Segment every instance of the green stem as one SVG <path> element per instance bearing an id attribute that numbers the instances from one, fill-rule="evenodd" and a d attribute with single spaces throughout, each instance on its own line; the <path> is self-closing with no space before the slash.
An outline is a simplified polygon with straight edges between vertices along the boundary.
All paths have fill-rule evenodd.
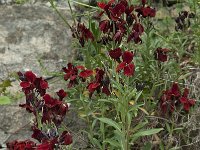
<path id="1" fill-rule="evenodd" d="M 75 26 L 76 24 L 76 22 L 73 11 L 72 10 L 71 3 L 70 5 L 70 0 L 67 0 L 70 10 L 74 23 Z"/>
<path id="2" fill-rule="evenodd" d="M 102 121 L 100 124 L 100 128 L 102 135 L 102 150 L 105 150 L 106 146 L 104 142 L 105 140 L 105 125 Z M 102 109 L 103 107 L 101 114 L 102 112 L 102 117 L 104 117 L 105 110 L 104 109 L 105 107 L 103 103 L 101 107 Z"/>
<path id="3" fill-rule="evenodd" d="M 121 112 L 122 124 L 123 139 L 122 140 L 123 146 L 123 150 L 129 150 L 129 128 L 128 117 L 128 113 L 129 99 L 126 98 L 126 93 L 121 100 L 123 101 L 123 108 Z M 125 80 L 125 87 L 126 87 L 125 91 L 129 91 L 128 88 L 129 81 L 129 77 L 126 77 Z"/>
<path id="4" fill-rule="evenodd" d="M 63 21 L 64 21 L 68 28 L 69 27 L 71 30 L 72 28 L 69 23 L 68 23 L 63 15 L 59 12 L 54 3 L 54 0 L 51 0 L 49 1 L 52 7 Z"/>

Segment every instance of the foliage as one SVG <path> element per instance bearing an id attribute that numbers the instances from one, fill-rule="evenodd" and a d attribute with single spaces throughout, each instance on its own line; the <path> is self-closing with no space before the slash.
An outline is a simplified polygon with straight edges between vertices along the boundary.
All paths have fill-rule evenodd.
<path id="1" fill-rule="evenodd" d="M 168 35 L 164 34 L 156 24 L 156 9 L 150 6 L 147 0 L 143 0 L 132 3 L 125 0 L 102 2 L 97 2 L 97 7 L 90 6 L 77 2 L 75 3 L 92 9 L 85 13 L 89 20 L 84 23 L 77 21 L 75 14 L 72 10 L 70 1 L 68 1 L 74 22 L 72 26 L 59 11 L 56 7 L 54 1 L 50 0 L 52 7 L 71 30 L 76 45 L 80 45 L 77 49 L 82 59 L 77 59 L 74 63 L 69 62 L 66 67 L 62 68 L 63 79 L 67 82 L 67 88 L 57 92 L 58 99 L 46 94 L 48 83 L 41 76 L 40 78 L 30 71 L 23 73 L 18 73 L 21 81 L 20 85 L 26 97 L 26 104 L 19 105 L 35 115 L 32 138 L 33 137 L 43 144 L 37 145 L 29 141 L 23 141 L 24 145 L 40 148 L 41 145 L 52 149 L 59 148 L 72 143 L 72 138 L 69 132 L 59 128 L 64 118 L 68 109 L 68 105 L 64 100 L 68 91 L 69 99 L 66 101 L 77 107 L 78 114 L 85 120 L 88 126 L 87 133 L 91 148 L 103 150 L 108 149 L 116 149 L 127 150 L 140 148 L 147 149 L 150 147 L 153 149 L 170 149 L 181 147 L 181 143 L 189 144 L 183 133 L 185 126 L 179 122 L 189 116 L 196 106 L 198 100 L 190 94 L 189 86 L 185 84 L 186 80 L 190 74 L 188 66 L 193 65 L 195 68 L 198 61 L 194 53 L 199 53 L 199 44 L 196 48 L 196 42 L 199 37 L 199 21 L 197 8 L 198 6 L 195 2 L 191 4 L 193 10 L 190 12 L 182 10 L 175 19 L 173 28 L 167 28 Z M 172 137 L 179 135 L 180 141 L 176 146 Z M 8 144 L 9 148 L 21 145 L 17 140 L 16 144 Z M 195 46 L 188 48 L 194 40 Z M 95 11 L 97 14 L 92 16 Z M 56 134 L 51 134 L 51 131 Z"/>

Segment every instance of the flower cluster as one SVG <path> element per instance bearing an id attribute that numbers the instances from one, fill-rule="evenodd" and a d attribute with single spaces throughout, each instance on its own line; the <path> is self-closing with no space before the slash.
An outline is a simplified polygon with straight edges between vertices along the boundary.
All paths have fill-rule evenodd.
<path id="1" fill-rule="evenodd" d="M 14 141 L 7 143 L 7 147 L 11 150 L 34 149 L 44 150 L 45 149 L 52 150 L 56 147 L 58 147 L 61 145 L 68 145 L 72 143 L 72 138 L 71 134 L 67 131 L 63 131 L 60 135 L 60 130 L 58 133 L 58 129 L 67 113 L 68 109 L 68 105 L 63 100 L 67 95 L 67 93 L 62 89 L 57 92 L 58 99 L 54 98 L 52 98 L 48 93 L 47 95 L 46 91 L 48 87 L 48 82 L 43 79 L 42 77 L 37 77 L 32 71 L 28 71 L 24 73 L 18 72 L 19 78 L 21 80 L 20 85 L 26 97 L 26 102 L 25 104 L 21 104 L 18 106 L 25 108 L 29 113 L 33 113 L 35 117 L 33 127 L 32 125 L 32 130 L 33 132 L 32 137 L 40 142 L 40 144 L 37 144 L 29 140 L 21 141 Z M 42 124 L 42 126 L 48 125 L 47 129 L 41 127 L 41 123 Z"/>
<path id="2" fill-rule="evenodd" d="M 87 87 L 90 93 L 89 96 L 91 97 L 95 90 L 96 91 L 99 93 L 101 92 L 107 95 L 110 95 L 111 94 L 110 91 L 109 87 L 110 85 L 109 77 L 105 75 L 105 71 L 101 70 L 103 69 L 98 69 L 97 67 L 96 71 L 95 80 L 89 83 Z"/>
<path id="3" fill-rule="evenodd" d="M 10 150 L 35 150 L 33 149 L 42 150 L 53 150 L 56 148 L 54 147 L 59 147 L 59 145 L 68 145 L 72 143 L 72 138 L 69 132 L 65 131 L 59 136 L 55 136 L 54 138 L 50 140 L 49 137 L 51 135 L 48 135 L 40 131 L 41 132 L 35 133 L 37 134 L 33 136 L 39 136 L 36 138 L 42 139 L 41 144 L 38 144 L 30 140 L 19 141 L 15 140 L 11 142 L 7 143 L 7 148 Z"/>
<path id="4" fill-rule="evenodd" d="M 127 42 L 130 42 L 132 39 L 135 43 L 139 43 L 143 41 L 141 39 L 140 37 L 143 32 L 144 32 L 144 28 L 143 27 L 139 21 L 139 17 L 142 16 L 143 18 L 150 17 L 154 17 L 156 12 L 154 8 L 153 10 L 150 6 L 145 6 L 146 2 L 147 1 L 142 1 L 142 6 L 135 6 L 131 5 L 129 6 L 128 2 L 126 0 L 122 0 L 118 1 L 110 0 L 107 4 L 102 2 L 97 3 L 99 7 L 103 10 L 99 15 L 100 18 L 105 13 L 108 19 L 105 19 L 99 22 L 99 26 L 100 30 L 107 36 L 103 36 L 103 38 L 108 37 L 117 43 L 121 43 L 122 39 L 126 34 L 127 36 Z"/>
<path id="5" fill-rule="evenodd" d="M 186 28 L 190 27 L 190 23 L 191 25 L 190 20 L 190 19 L 195 17 L 195 14 L 194 13 L 190 13 L 187 11 L 182 11 L 178 14 L 180 15 L 175 19 L 176 23 L 175 29 L 176 31 L 181 30 L 188 29 Z"/>
<path id="6" fill-rule="evenodd" d="M 190 91 L 186 88 L 185 88 L 183 93 L 181 96 L 181 91 L 180 91 L 178 83 L 173 83 L 171 88 L 163 92 L 163 95 L 161 96 L 160 103 L 160 107 L 163 113 L 166 113 L 168 111 L 173 112 L 177 106 L 178 107 L 181 104 L 183 104 L 183 109 L 188 112 L 190 109 L 190 107 L 194 106 L 195 102 L 195 100 L 191 99 L 188 98 L 189 92 Z"/>
<path id="7" fill-rule="evenodd" d="M 88 39 L 91 39 L 93 42 L 94 38 L 94 37 L 91 31 L 87 28 L 86 28 L 84 24 L 78 23 L 77 27 L 76 28 L 72 28 L 72 35 L 73 37 L 78 39 L 80 44 L 81 44 L 82 47 L 84 47 L 85 43 L 85 41 L 88 41 Z"/>
<path id="8" fill-rule="evenodd" d="M 118 67 L 117 65 L 116 71 L 118 72 L 122 70 L 124 71 L 124 75 L 129 76 L 133 76 L 135 70 L 135 66 L 133 62 L 132 64 L 132 62 L 134 55 L 133 53 L 129 51 L 124 51 L 123 54 L 121 48 L 117 48 L 113 50 L 110 50 L 109 52 L 109 56 L 113 59 L 119 62 Z M 122 61 L 121 62 L 120 57 L 122 57 Z"/>
<path id="9" fill-rule="evenodd" d="M 85 82 L 86 78 L 92 75 L 93 75 L 93 71 L 85 68 L 84 66 L 74 66 L 73 64 L 69 63 L 67 64 L 67 68 L 65 67 L 62 68 L 65 73 L 64 78 L 65 81 L 68 81 L 69 79 L 68 88 L 74 87 L 73 86 L 77 84 L 78 84 L 78 79 L 81 79 L 82 82 Z"/>
<path id="10" fill-rule="evenodd" d="M 82 82 L 88 81 L 87 84 L 88 82 L 87 88 L 90 94 L 90 99 L 91 97 L 95 90 L 96 91 L 99 93 L 101 92 L 107 95 L 110 95 L 110 88 L 109 90 L 110 82 L 108 76 L 106 76 L 105 71 L 101 70 L 103 69 L 96 68 L 95 71 L 88 69 L 87 69 L 83 66 L 75 66 L 70 63 L 67 64 L 68 68 L 64 67 L 63 68 L 64 73 L 65 71 L 64 78 L 67 82 L 69 79 L 68 88 L 70 88 L 75 85 L 77 84 L 81 81 Z M 95 74 L 94 81 L 92 76 L 93 75 Z M 92 77 L 90 78 L 87 80 L 88 77 Z"/>

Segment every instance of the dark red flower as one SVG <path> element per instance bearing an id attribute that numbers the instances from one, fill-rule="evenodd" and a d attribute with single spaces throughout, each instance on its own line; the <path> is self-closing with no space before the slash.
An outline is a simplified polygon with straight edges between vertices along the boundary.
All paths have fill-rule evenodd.
<path id="1" fill-rule="evenodd" d="M 44 140 L 48 140 L 48 136 L 45 134 L 47 133 L 45 133 L 40 130 L 35 126 L 33 126 L 32 129 L 33 132 L 32 137 L 33 138 L 39 141 L 40 142 L 42 142 Z"/>
<path id="2" fill-rule="evenodd" d="M 117 73 L 118 72 L 122 70 L 124 70 L 124 75 L 128 76 L 132 76 L 134 74 L 135 68 L 134 64 L 132 63 L 127 64 L 126 62 L 122 62 L 119 64 L 118 65 L 116 69 Z"/>
<path id="3" fill-rule="evenodd" d="M 62 99 L 65 98 L 67 95 L 67 93 L 62 89 L 61 89 L 57 92 L 56 92 L 59 97 L 60 100 L 64 100 Z"/>
<path id="4" fill-rule="evenodd" d="M 121 3 L 116 4 L 114 7 L 110 7 L 109 9 L 110 13 L 110 16 L 113 21 L 117 21 L 120 17 L 125 11 L 125 6 Z"/>
<path id="5" fill-rule="evenodd" d="M 43 97 L 44 101 L 45 101 L 45 105 L 43 106 L 42 123 L 54 122 L 56 125 L 60 125 L 63 120 L 65 116 L 67 111 L 68 111 L 68 105 L 59 100 L 52 98 L 49 94 L 45 94 Z"/>
<path id="6" fill-rule="evenodd" d="M 102 32 L 103 30 L 103 33 L 107 33 L 109 31 L 110 27 L 110 21 L 108 20 L 104 20 L 100 22 L 99 23 L 99 27 Z"/>
<path id="7" fill-rule="evenodd" d="M 110 89 L 109 91 L 110 82 L 108 76 L 105 76 L 105 72 L 101 69 L 96 68 L 98 69 L 96 69 L 95 81 L 92 81 L 92 82 L 88 84 L 87 88 L 90 93 L 89 96 L 91 98 L 93 93 L 95 92 L 93 91 L 97 91 L 99 93 L 101 92 L 107 95 L 110 95 Z"/>
<path id="8" fill-rule="evenodd" d="M 92 93 L 100 86 L 100 83 L 98 83 L 92 82 L 94 83 L 90 83 L 87 87 L 87 88 L 91 94 Z"/>
<path id="9" fill-rule="evenodd" d="M 6 143 L 8 149 L 11 150 L 34 150 L 36 145 L 37 144 L 32 141 L 28 140 L 22 141 L 18 141 L 16 140 L 11 142 Z"/>
<path id="10" fill-rule="evenodd" d="M 68 145 L 72 144 L 73 141 L 72 138 L 71 134 L 67 131 L 63 131 L 60 137 L 59 138 L 59 143 L 63 145 Z"/>
<path id="11" fill-rule="evenodd" d="M 86 28 L 84 24 L 78 23 L 77 27 L 72 28 L 72 35 L 73 37 L 78 39 L 80 44 L 81 44 L 82 48 L 83 46 L 84 48 L 85 40 L 88 41 L 90 38 L 93 42 L 94 38 L 94 37 L 91 31 L 87 28 Z"/>
<path id="12" fill-rule="evenodd" d="M 49 107 L 53 107 L 58 104 L 61 104 L 62 102 L 53 98 L 48 94 L 45 94 L 43 97 L 45 104 L 46 105 Z"/>
<path id="13" fill-rule="evenodd" d="M 26 71 L 24 75 L 28 81 L 32 83 L 35 81 L 36 77 L 36 75 L 31 71 L 27 71 L 27 73 Z"/>
<path id="14" fill-rule="evenodd" d="M 141 0 L 142 2 L 143 7 L 146 3 L 146 0 Z"/>
<path id="15" fill-rule="evenodd" d="M 189 111 L 191 106 L 194 106 L 195 104 L 195 100 L 193 99 L 189 99 L 188 97 L 189 93 L 189 89 L 187 88 L 185 88 L 183 94 L 181 98 L 180 96 L 180 100 L 179 98 L 180 102 L 185 106 L 183 107 L 185 111 Z"/>
<path id="16" fill-rule="evenodd" d="M 134 32 L 130 32 L 132 33 L 128 36 L 127 43 L 131 41 L 133 39 L 136 44 L 141 43 L 142 43 L 142 41 L 140 37 L 140 33 L 135 31 L 132 31 Z"/>
<path id="17" fill-rule="evenodd" d="M 92 75 L 93 73 L 93 71 L 88 69 L 84 70 L 83 71 L 79 73 L 79 77 L 83 78 L 84 79 Z"/>
<path id="18" fill-rule="evenodd" d="M 111 93 L 109 89 L 109 85 L 103 85 L 102 89 L 102 93 L 106 94 L 108 97 Z"/>
<path id="19" fill-rule="evenodd" d="M 46 80 L 42 80 L 41 79 L 40 84 L 41 89 L 47 89 L 48 87 L 48 82 L 44 81 Z"/>
<path id="20" fill-rule="evenodd" d="M 169 53 L 169 49 L 163 48 L 165 49 L 161 48 L 157 48 L 155 54 L 154 52 L 155 58 L 155 59 L 160 61 L 163 62 L 167 61 L 168 56 L 167 55 L 168 51 Z"/>
<path id="21" fill-rule="evenodd" d="M 128 65 L 124 67 L 124 75 L 129 76 L 133 76 L 135 69 L 135 67 L 133 63 L 132 63 L 128 64 Z"/>
<path id="22" fill-rule="evenodd" d="M 78 23 L 77 30 L 80 34 L 81 35 L 79 36 L 84 38 L 84 40 L 88 40 L 89 39 L 94 40 L 94 37 L 91 31 L 87 28 L 86 28 L 84 24 L 82 24 Z"/>
<path id="23" fill-rule="evenodd" d="M 171 95 L 175 97 L 179 97 L 180 95 L 180 90 L 178 84 L 179 83 L 173 83 L 172 86 L 171 91 Z"/>
<path id="24" fill-rule="evenodd" d="M 109 56 L 114 59 L 117 60 L 121 57 L 122 53 L 122 52 L 121 48 L 117 48 L 113 50 L 110 50 L 109 52 Z"/>
<path id="25" fill-rule="evenodd" d="M 107 4 L 103 2 L 97 2 L 98 7 L 104 10 L 106 10 L 116 1 L 114 0 L 110 0 Z"/>
<path id="26" fill-rule="evenodd" d="M 115 42 L 121 43 L 122 39 L 122 38 L 124 34 L 121 30 L 119 30 L 114 34 L 113 39 Z"/>
<path id="27" fill-rule="evenodd" d="M 128 65 L 133 59 L 134 54 L 133 53 L 129 51 L 125 51 L 122 56 L 123 62 L 126 62 Z"/>
<path id="28" fill-rule="evenodd" d="M 22 88 L 26 88 L 30 87 L 31 83 L 26 81 L 22 81 L 20 84 L 20 85 Z"/>
<path id="29" fill-rule="evenodd" d="M 133 26 L 132 30 L 136 32 L 140 35 L 144 32 L 144 27 L 139 23 L 135 23 Z"/>
<path id="30" fill-rule="evenodd" d="M 134 10 L 137 12 L 138 12 L 138 16 L 142 16 L 143 18 L 150 17 L 155 17 L 156 13 L 156 10 L 148 6 L 146 7 L 141 6 L 143 7 L 139 7 Z"/>
<path id="31" fill-rule="evenodd" d="M 78 83 L 77 80 L 78 73 L 78 69 L 70 63 L 67 64 L 68 68 L 64 67 L 62 68 L 63 70 L 66 74 L 65 73 L 64 78 L 67 82 L 67 80 L 70 80 L 68 85 L 68 89 L 69 88 L 73 86 Z"/>
<path id="32" fill-rule="evenodd" d="M 104 2 L 97 2 L 98 7 L 102 9 L 104 9 L 106 5 Z"/>
<path id="33" fill-rule="evenodd" d="M 172 99 L 171 91 L 170 90 L 166 90 L 165 92 L 164 90 L 162 97 L 161 95 L 160 106 L 161 110 L 164 114 L 168 112 L 167 111 L 173 112 L 175 109 L 175 103 L 173 97 Z"/>
<path id="34" fill-rule="evenodd" d="M 37 150 L 54 150 L 54 144 L 48 141 L 46 142 L 44 142 L 38 145 L 37 146 Z"/>

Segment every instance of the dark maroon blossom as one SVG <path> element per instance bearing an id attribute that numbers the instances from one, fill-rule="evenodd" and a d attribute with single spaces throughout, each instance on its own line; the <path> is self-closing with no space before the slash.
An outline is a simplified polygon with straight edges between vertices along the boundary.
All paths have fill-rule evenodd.
<path id="1" fill-rule="evenodd" d="M 134 54 L 133 53 L 129 51 L 125 51 L 122 56 L 122 57 L 123 62 L 126 62 L 128 65 L 133 59 Z"/>
<path id="2" fill-rule="evenodd" d="M 115 42 L 120 43 L 121 43 L 122 39 L 122 38 L 124 35 L 124 33 L 120 30 L 116 30 L 118 31 L 114 34 L 113 39 Z"/>
<path id="3" fill-rule="evenodd" d="M 33 138 L 39 141 L 40 142 L 41 142 L 48 139 L 48 138 L 47 134 L 38 129 L 36 126 L 33 126 L 32 129 L 33 132 L 32 137 Z"/>
<path id="4" fill-rule="evenodd" d="M 136 44 L 141 43 L 142 43 L 142 41 L 140 37 L 144 31 L 144 27 L 139 23 L 135 23 L 133 26 L 132 31 L 128 37 L 127 42 L 129 42 L 133 39 Z"/>
<path id="5" fill-rule="evenodd" d="M 159 62 L 163 62 L 167 61 L 168 57 L 167 53 L 169 52 L 169 49 L 163 48 L 157 48 L 154 54 L 155 55 L 155 59 L 161 61 Z"/>
<path id="6" fill-rule="evenodd" d="M 73 141 L 72 142 L 72 137 L 70 133 L 66 131 L 63 131 L 60 137 L 59 138 L 59 143 L 62 145 L 70 145 Z"/>
<path id="7" fill-rule="evenodd" d="M 170 91 L 170 94 L 175 97 L 176 97 L 176 98 L 180 96 L 180 91 L 178 83 L 174 83 L 173 82 L 172 87 Z"/>
<path id="8" fill-rule="evenodd" d="M 68 105 L 59 100 L 52 98 L 49 94 L 45 94 L 43 97 L 43 98 L 45 102 L 45 104 L 43 108 L 42 123 L 48 123 L 53 122 L 57 125 L 60 125 L 63 120 L 65 116 L 67 111 L 68 111 Z"/>
<path id="9" fill-rule="evenodd" d="M 114 7 L 110 7 L 109 9 L 110 13 L 110 18 L 114 21 L 115 21 L 119 20 L 120 16 L 125 12 L 125 6 L 121 3 L 116 4 Z"/>
<path id="10" fill-rule="evenodd" d="M 87 28 L 86 28 L 84 24 L 78 23 L 77 27 L 76 28 L 72 28 L 72 33 L 73 33 L 72 35 L 73 37 L 78 39 L 80 44 L 81 44 L 82 47 L 84 47 L 85 43 L 85 41 L 88 41 L 89 39 L 93 41 L 94 39 L 93 33 Z"/>
<path id="11" fill-rule="evenodd" d="M 63 98 L 65 98 L 67 95 L 67 93 L 62 89 L 61 89 L 57 92 L 56 92 L 59 97 L 59 98 L 62 102 Z"/>
<path id="12" fill-rule="evenodd" d="M 183 107 L 185 111 L 189 111 L 191 106 L 194 106 L 195 102 L 195 100 L 191 99 L 188 98 L 189 90 L 186 88 L 185 88 L 183 93 L 181 97 L 181 92 L 179 88 L 178 83 L 173 83 L 171 88 L 163 92 L 163 95 L 161 96 L 160 103 L 160 107 L 163 113 L 172 112 L 173 112 L 178 105 L 179 107 L 181 103 L 182 103 L 184 107 Z"/>
<path id="13" fill-rule="evenodd" d="M 83 78 L 84 79 L 85 79 L 93 74 L 93 71 L 88 69 L 84 70 L 83 71 L 79 73 L 79 77 Z"/>
<path id="14" fill-rule="evenodd" d="M 99 26 L 100 30 L 104 33 L 107 33 L 111 27 L 110 22 L 109 20 L 104 20 L 100 22 L 99 21 Z"/>
<path id="15" fill-rule="evenodd" d="M 138 16 L 142 16 L 143 18 L 150 17 L 155 17 L 156 13 L 156 10 L 152 8 L 149 6 L 146 7 L 142 6 L 137 8 L 136 7 L 135 11 L 138 12 Z"/>
<path id="16" fill-rule="evenodd" d="M 145 6 L 147 0 L 140 0 L 142 1 L 142 5 Z"/>
<path id="17" fill-rule="evenodd" d="M 78 69 L 70 63 L 67 64 L 68 68 L 64 67 L 63 70 L 65 72 L 64 79 L 67 80 L 65 81 L 70 80 L 68 84 L 68 86 L 69 88 L 75 85 L 76 84 L 78 84 L 77 80 L 78 74 Z"/>
<path id="18" fill-rule="evenodd" d="M 117 73 L 118 72 L 122 70 L 124 71 L 124 75 L 128 76 L 132 76 L 134 73 L 135 69 L 135 65 L 132 63 L 131 63 L 133 59 L 134 54 L 132 52 L 126 51 L 122 54 L 122 60 L 124 60 L 120 63 L 118 65 L 116 69 Z"/>
<path id="19" fill-rule="evenodd" d="M 136 44 L 141 43 L 142 43 L 142 40 L 141 40 L 139 32 L 133 31 L 134 32 L 130 32 L 132 33 L 128 36 L 127 43 L 131 41 L 133 38 L 133 40 Z"/>
<path id="20" fill-rule="evenodd" d="M 117 60 L 121 57 L 122 53 L 122 52 L 121 48 L 117 48 L 113 50 L 110 50 L 109 52 L 109 56 L 113 59 Z"/>
<path id="21" fill-rule="evenodd" d="M 36 145 L 37 144 L 32 141 L 28 140 L 23 141 L 19 141 L 15 140 L 16 141 L 9 142 L 6 144 L 8 149 L 9 150 L 33 150 L 37 147 L 35 147 Z"/>
<path id="22" fill-rule="evenodd" d="M 110 92 L 109 85 L 110 87 L 110 82 L 108 77 L 104 75 L 106 74 L 105 73 L 102 69 L 98 69 L 97 67 L 96 71 L 95 80 L 88 84 L 87 88 L 90 94 L 89 95 L 90 99 L 91 98 L 93 93 L 96 91 L 99 93 L 101 92 L 107 95 L 108 95 L 112 94 Z"/>
<path id="23" fill-rule="evenodd" d="M 189 93 L 189 89 L 185 88 L 183 94 L 180 98 L 180 100 L 179 98 L 180 102 L 185 106 L 183 107 L 185 111 L 189 111 L 191 106 L 194 106 L 196 102 L 195 101 L 194 99 L 189 99 L 188 97 Z"/>

